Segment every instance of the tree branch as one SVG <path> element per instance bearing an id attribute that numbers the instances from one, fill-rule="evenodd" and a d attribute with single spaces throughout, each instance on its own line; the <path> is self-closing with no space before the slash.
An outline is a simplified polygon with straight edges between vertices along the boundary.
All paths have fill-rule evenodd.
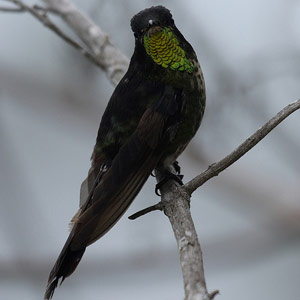
<path id="1" fill-rule="evenodd" d="M 190 211 L 190 195 L 185 192 L 185 189 L 173 180 L 169 180 L 160 190 L 162 195 L 161 200 L 164 212 L 168 217 L 170 221 L 177 243 L 180 256 L 180 260 L 184 282 L 185 298 L 187 300 L 212 300 L 218 292 L 217 290 L 210 294 L 208 293 L 205 280 L 203 263 L 202 252 Z M 163 179 L 163 172 L 155 170 L 158 183 Z M 174 174 L 176 173 L 173 167 L 169 170 Z"/>
<path id="2" fill-rule="evenodd" d="M 198 188 L 211 178 L 217 175 L 235 162 L 251 149 L 269 133 L 273 129 L 292 113 L 300 108 L 300 99 L 285 107 L 272 118 L 253 134 L 248 138 L 238 147 L 232 152 L 224 158 L 216 163 L 211 165 L 202 173 L 184 185 L 185 191 L 190 195 Z"/>
<path id="3" fill-rule="evenodd" d="M 116 47 L 111 42 L 108 35 L 90 19 L 83 13 L 78 10 L 75 5 L 68 0 L 41 0 L 46 3 L 48 8 L 57 13 L 74 31 L 90 50 L 93 54 L 98 66 L 100 66 L 106 74 L 109 80 L 115 85 L 119 82 L 127 70 L 129 62 L 128 58 Z"/>
<path id="4" fill-rule="evenodd" d="M 218 292 L 217 290 L 209 294 L 207 290 L 206 286 L 201 248 L 190 212 L 190 196 L 195 190 L 211 178 L 217 175 L 231 165 L 246 153 L 265 137 L 268 133 L 293 112 L 300 108 L 300 99 L 285 107 L 230 154 L 220 161 L 209 166 L 207 170 L 202 173 L 183 186 L 179 186 L 174 180 L 167 182 L 161 189 L 162 198 L 161 202 L 138 212 L 129 218 L 133 219 L 163 207 L 164 212 L 168 217 L 172 226 L 177 243 L 179 251 L 185 290 L 186 300 L 194 300 L 192 299 L 206 300 L 213 299 Z M 156 176 L 159 183 L 163 178 L 163 174 L 156 170 Z M 175 174 L 173 166 L 170 171 Z"/>
<path id="5" fill-rule="evenodd" d="M 162 211 L 163 209 L 163 207 L 162 202 L 160 202 L 156 204 L 152 206 L 151 206 L 139 211 L 128 217 L 128 219 L 133 220 L 134 220 L 144 215 L 153 211 L 159 210 Z"/>

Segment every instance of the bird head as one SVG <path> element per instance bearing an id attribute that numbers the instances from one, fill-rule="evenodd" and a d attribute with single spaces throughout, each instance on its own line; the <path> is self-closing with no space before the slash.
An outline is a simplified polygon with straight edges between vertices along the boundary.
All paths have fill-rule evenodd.
<path id="1" fill-rule="evenodd" d="M 137 14 L 131 19 L 131 27 L 133 31 L 136 38 L 141 38 L 146 35 L 151 35 L 165 28 L 174 26 L 174 21 L 170 12 L 168 9 L 162 6 L 154 6 L 149 8 L 148 8 L 141 11 Z"/>
<path id="2" fill-rule="evenodd" d="M 170 11 L 166 8 L 162 6 L 155 6 L 143 10 L 134 16 L 131 20 L 131 25 L 136 41 L 136 49 L 143 52 L 147 56 L 151 58 L 154 63 L 166 69 L 185 71 L 192 74 L 194 67 L 193 63 L 187 57 L 185 50 L 192 48 L 186 41 L 176 27 Z"/>

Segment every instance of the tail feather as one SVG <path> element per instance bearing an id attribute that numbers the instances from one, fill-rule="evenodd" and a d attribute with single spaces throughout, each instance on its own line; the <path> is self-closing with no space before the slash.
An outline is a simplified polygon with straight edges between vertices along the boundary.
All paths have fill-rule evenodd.
<path id="1" fill-rule="evenodd" d="M 137 128 L 126 143 L 120 148 L 119 152 L 114 158 L 110 167 L 105 172 L 101 173 L 101 180 L 97 181 L 92 187 L 87 199 L 81 206 L 78 214 L 74 220 L 73 228 L 50 274 L 47 289 L 45 295 L 45 299 L 51 299 L 61 277 L 63 280 L 73 273 L 81 259 L 87 246 L 94 242 L 106 233 L 118 220 L 124 213 L 132 202 L 159 161 L 161 156 L 160 146 L 168 140 L 168 136 L 163 133 L 167 131 L 165 116 L 163 114 L 148 109 L 141 119 Z"/>
<path id="2" fill-rule="evenodd" d="M 45 300 L 51 299 L 54 293 L 54 291 L 58 284 L 60 278 L 62 277 L 60 285 L 64 280 L 64 279 L 72 274 L 76 268 L 80 261 L 85 251 L 85 248 L 78 250 L 72 250 L 70 244 L 72 240 L 72 231 L 69 237 L 65 244 L 65 245 L 60 254 L 53 268 L 50 273 L 46 290 L 44 297 Z"/>
<path id="3" fill-rule="evenodd" d="M 53 297 L 54 291 L 58 284 L 59 278 L 57 277 L 55 277 L 52 281 L 48 283 L 44 298 L 46 300 L 51 299 Z"/>

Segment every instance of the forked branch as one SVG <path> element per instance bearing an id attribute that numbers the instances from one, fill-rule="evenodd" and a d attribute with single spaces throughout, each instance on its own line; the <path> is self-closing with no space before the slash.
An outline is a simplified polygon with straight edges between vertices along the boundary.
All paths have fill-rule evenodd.
<path id="1" fill-rule="evenodd" d="M 285 107 L 246 140 L 232 152 L 220 161 L 209 166 L 207 170 L 202 173 L 183 186 L 179 186 L 175 181 L 170 181 L 161 189 L 162 199 L 158 204 L 142 210 L 134 214 L 131 219 L 137 218 L 149 212 L 163 208 L 164 212 L 168 217 L 172 226 L 177 243 L 183 275 L 186 300 L 191 300 L 195 299 L 204 300 L 212 300 L 218 291 L 208 293 L 206 286 L 201 248 L 190 212 L 189 206 L 191 194 L 199 187 L 211 178 L 217 175 L 235 162 L 251 149 L 259 142 L 273 129 L 292 113 L 300 108 L 300 99 Z M 156 173 L 158 181 L 161 175 Z"/>

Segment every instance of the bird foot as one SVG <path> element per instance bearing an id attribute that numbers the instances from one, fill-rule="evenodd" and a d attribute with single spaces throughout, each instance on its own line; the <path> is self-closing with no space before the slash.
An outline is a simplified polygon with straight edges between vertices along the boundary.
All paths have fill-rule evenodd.
<path id="1" fill-rule="evenodd" d="M 164 177 L 161 181 L 156 184 L 155 190 L 155 194 L 159 196 L 161 196 L 161 193 L 160 195 L 159 191 L 162 187 L 165 184 L 170 180 L 174 180 L 181 185 L 183 185 L 183 184 L 182 180 L 184 176 L 179 174 L 174 174 L 169 171 L 165 171 Z M 180 168 L 179 165 L 178 167 Z M 178 166 L 178 163 L 177 164 Z"/>

